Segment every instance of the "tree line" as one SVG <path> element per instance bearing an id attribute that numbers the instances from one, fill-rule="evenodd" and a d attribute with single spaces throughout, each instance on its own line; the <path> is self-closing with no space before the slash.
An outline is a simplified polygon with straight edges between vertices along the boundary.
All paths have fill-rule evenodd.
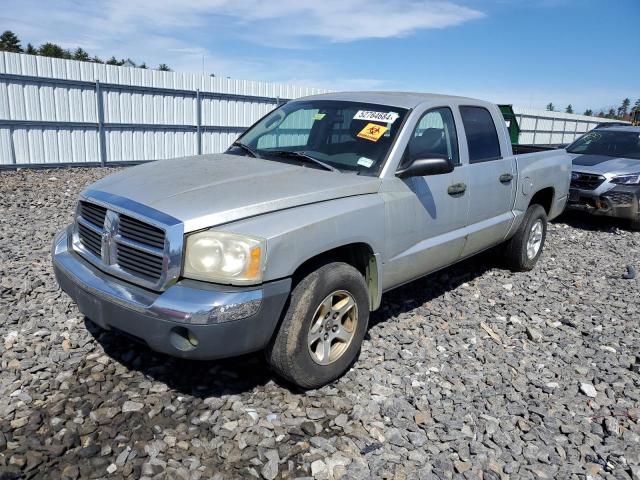
<path id="1" fill-rule="evenodd" d="M 37 47 L 29 43 L 23 48 L 20 40 L 14 32 L 7 30 L 0 35 L 0 51 L 19 53 L 49 57 L 83 61 L 88 62 L 120 66 L 125 65 L 145 69 L 149 68 L 145 62 L 138 64 L 129 58 L 117 60 L 114 55 L 109 59 L 105 61 L 96 56 L 92 56 L 86 51 L 83 48 L 79 47 L 74 50 L 65 49 L 55 43 L 47 42 Z M 171 71 L 171 68 L 162 62 L 156 69 L 160 71 Z"/>
<path id="2" fill-rule="evenodd" d="M 592 109 L 588 109 L 582 114 L 588 116 L 594 116 L 604 118 L 620 120 L 630 121 L 634 112 L 640 111 L 640 99 L 636 100 L 632 108 L 630 98 L 625 98 L 618 107 L 609 107 L 606 112 L 604 108 L 594 115 L 594 111 Z M 556 108 L 553 103 L 549 103 L 546 107 L 546 111 L 556 111 Z M 565 113 L 574 113 L 573 107 L 570 103 L 565 109 Z"/>

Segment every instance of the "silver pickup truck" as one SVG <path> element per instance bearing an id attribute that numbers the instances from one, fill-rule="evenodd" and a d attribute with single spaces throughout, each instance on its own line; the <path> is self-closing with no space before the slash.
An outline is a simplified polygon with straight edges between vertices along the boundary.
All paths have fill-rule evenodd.
<path id="1" fill-rule="evenodd" d="M 514 156 L 505 123 L 496 105 L 467 98 L 415 93 L 336 93 L 303 98 L 280 106 L 253 125 L 223 154 L 196 156 L 155 162 L 123 170 L 94 183 L 81 193 L 74 223 L 55 237 L 52 256 L 59 286 L 75 300 L 81 312 L 102 328 L 122 331 L 145 342 L 151 349 L 184 358 L 215 359 L 264 349 L 268 363 L 279 375 L 304 388 L 318 387 L 339 377 L 355 360 L 366 332 L 369 314 L 380 306 L 382 293 L 499 244 L 507 265 L 516 270 L 532 269 L 543 250 L 548 220 L 563 212 L 569 191 L 571 159 L 563 150 Z"/>

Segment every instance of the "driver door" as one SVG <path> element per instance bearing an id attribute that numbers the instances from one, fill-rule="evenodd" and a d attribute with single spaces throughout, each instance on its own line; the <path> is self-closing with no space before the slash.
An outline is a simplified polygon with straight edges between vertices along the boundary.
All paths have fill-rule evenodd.
<path id="1" fill-rule="evenodd" d="M 451 173 L 407 178 L 400 181 L 402 194 L 386 202 L 387 213 L 388 250 L 391 254 L 385 273 L 386 288 L 406 282 L 451 264 L 459 259 L 465 244 L 469 205 L 469 197 L 466 187 L 469 183 L 468 166 L 460 161 L 456 126 L 452 111 L 447 106 L 427 111 L 420 119 L 409 141 L 401 166 L 416 158 L 427 158 L 435 156 L 446 155 L 455 168 Z"/>

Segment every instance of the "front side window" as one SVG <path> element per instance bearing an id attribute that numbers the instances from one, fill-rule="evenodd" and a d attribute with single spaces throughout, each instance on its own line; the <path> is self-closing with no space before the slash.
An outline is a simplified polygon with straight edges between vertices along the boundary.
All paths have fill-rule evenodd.
<path id="1" fill-rule="evenodd" d="M 501 158 L 499 140 L 494 121 L 488 110 L 482 107 L 468 106 L 461 106 L 460 111 L 467 139 L 470 163 L 477 163 Z"/>
<path id="2" fill-rule="evenodd" d="M 406 109 L 385 105 L 333 100 L 304 100 L 290 102 L 268 114 L 245 133 L 239 140 L 264 159 L 291 160 L 291 155 L 284 157 L 283 153 L 302 153 L 342 171 L 351 171 L 361 174 L 376 175 L 380 170 L 394 141 L 407 113 Z"/>
<path id="3" fill-rule="evenodd" d="M 640 133 L 629 131 L 619 131 L 602 129 L 598 129 L 588 133 L 576 141 L 567 148 L 567 152 L 572 153 L 600 155 L 636 159 L 640 160 Z"/>
<path id="4" fill-rule="evenodd" d="M 457 136 L 454 118 L 450 109 L 444 107 L 431 110 L 425 113 L 420 120 L 409 142 L 407 149 L 407 157 L 404 161 L 412 161 L 421 158 L 428 158 L 433 157 L 446 156 L 453 165 L 458 165 L 459 161 Z"/>

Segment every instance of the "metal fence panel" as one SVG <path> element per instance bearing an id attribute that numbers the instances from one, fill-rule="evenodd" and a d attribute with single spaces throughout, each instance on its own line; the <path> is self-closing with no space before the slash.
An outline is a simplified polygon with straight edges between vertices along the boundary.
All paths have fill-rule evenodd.
<path id="1" fill-rule="evenodd" d="M 0 52 L 0 168 L 12 168 L 23 165 L 81 163 L 104 163 L 153 160 L 202 153 L 214 153 L 224 151 L 242 131 L 284 100 L 325 92 L 317 88 L 122 67 L 4 52 Z M 513 107 L 521 128 L 520 143 L 543 144 L 568 143 L 606 119 Z"/>
<path id="2" fill-rule="evenodd" d="M 242 131 L 282 102 L 288 99 L 325 92 L 317 88 L 122 67 L 4 52 L 0 52 L 0 168 L 39 164 L 100 163 L 153 160 L 202 153 L 214 153 L 224 151 Z"/>
<path id="3" fill-rule="evenodd" d="M 513 109 L 521 129 L 519 143 L 523 144 L 554 145 L 571 143 L 584 133 L 591 130 L 601 123 L 613 122 L 617 120 L 580 115 L 518 107 L 514 105 Z"/>

